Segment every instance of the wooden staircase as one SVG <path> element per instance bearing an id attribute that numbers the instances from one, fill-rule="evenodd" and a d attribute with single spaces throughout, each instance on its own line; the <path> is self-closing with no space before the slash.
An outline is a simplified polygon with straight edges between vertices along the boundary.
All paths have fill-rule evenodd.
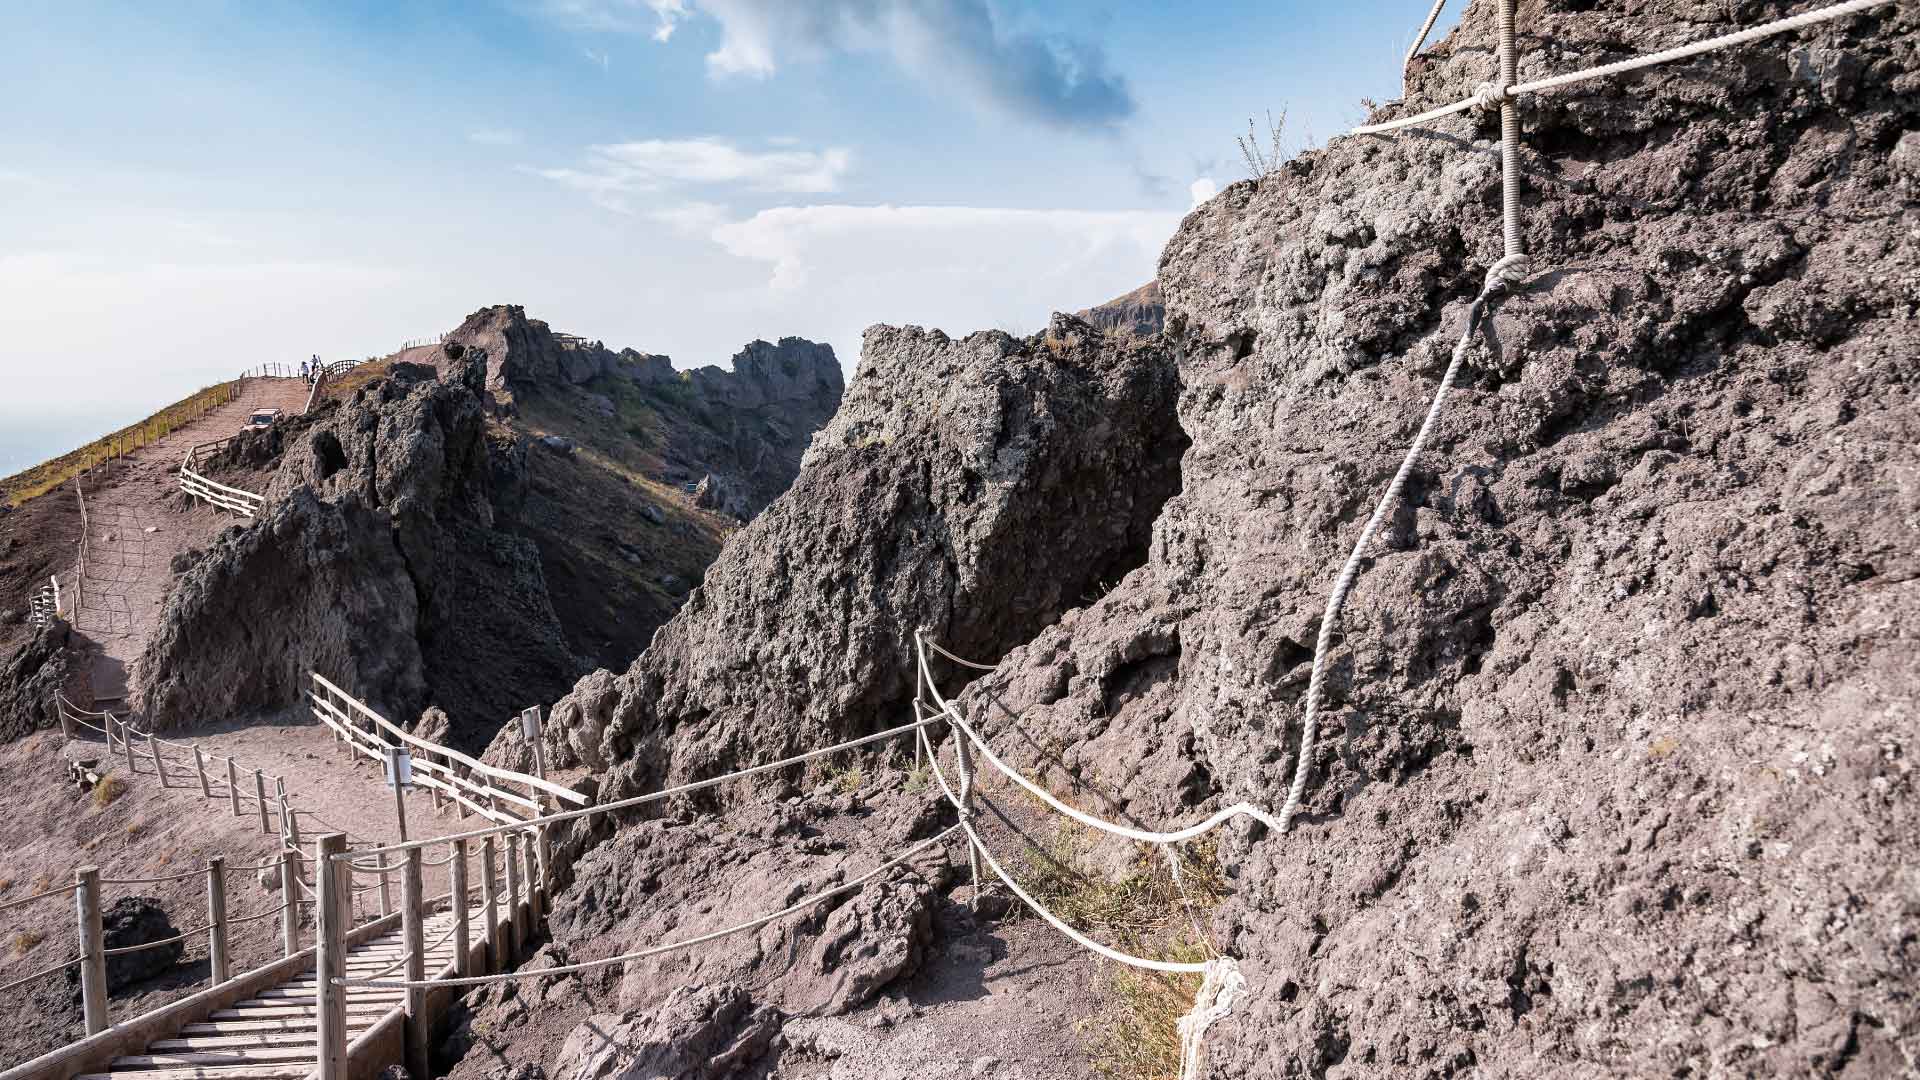
<path id="1" fill-rule="evenodd" d="M 303 1080 L 317 1069 L 318 978 L 312 965 L 293 978 L 211 1014 L 203 1021 L 185 1024 L 174 1033 L 150 1042 L 141 1053 L 117 1057 L 104 1071 L 80 1074 L 80 1080 Z M 345 957 L 348 977 L 404 979 L 402 930 L 398 927 L 358 945 Z M 346 988 L 347 1039 L 353 1040 L 401 1009 L 405 991 L 355 986 Z M 427 971 L 431 978 L 454 960 L 454 945 L 448 933 L 455 919 L 448 911 L 423 921 Z M 484 918 L 484 908 L 471 909 L 470 918 L 476 923 Z"/>

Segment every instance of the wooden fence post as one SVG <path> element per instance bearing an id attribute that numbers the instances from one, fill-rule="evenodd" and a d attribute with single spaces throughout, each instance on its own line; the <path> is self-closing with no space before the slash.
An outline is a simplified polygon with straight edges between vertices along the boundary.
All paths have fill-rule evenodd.
<path id="1" fill-rule="evenodd" d="M 405 981 L 420 982 L 426 978 L 424 920 L 425 897 L 423 883 L 422 851 L 416 847 L 404 851 L 404 864 L 401 869 L 403 913 L 402 917 Z M 422 987 L 408 987 L 404 997 L 406 1017 L 404 1062 L 409 1075 L 424 1078 L 429 1076 L 427 1055 L 428 1021 L 426 1010 L 426 990 Z"/>
<path id="2" fill-rule="evenodd" d="M 200 786 L 204 799 L 211 801 L 210 784 L 206 768 L 204 755 L 199 745 L 195 744 L 193 748 L 196 767 Z"/>
<path id="3" fill-rule="evenodd" d="M 299 853 L 297 847 L 283 847 L 280 874 L 283 897 L 282 920 L 283 956 L 291 956 L 299 951 L 300 892 Z"/>
<path id="4" fill-rule="evenodd" d="M 89 1035 L 98 1034 L 108 1028 L 106 973 L 99 873 L 98 866 L 81 867 L 76 873 L 77 909 L 81 950 L 80 977 L 85 1027 Z"/>
<path id="5" fill-rule="evenodd" d="M 539 849 L 535 834 L 530 834 L 526 837 L 524 849 L 528 918 L 528 935 L 529 939 L 540 924 L 541 910 L 541 866 Z"/>
<path id="6" fill-rule="evenodd" d="M 210 925 L 209 950 L 212 983 L 217 986 L 230 978 L 230 965 L 226 903 L 225 856 L 216 855 L 209 858 L 207 875 L 208 905 Z"/>
<path id="7" fill-rule="evenodd" d="M 287 805 L 282 781 L 280 795 L 288 826 L 288 843 L 297 850 L 301 847 L 301 836 L 298 821 L 298 810 Z M 307 877 L 304 866 L 296 859 L 296 870 L 300 879 L 304 883 Z"/>
<path id="8" fill-rule="evenodd" d="M 473 974 L 470 955 L 469 894 L 467 867 L 467 843 L 463 838 L 452 841 L 450 868 L 450 900 L 455 921 L 454 932 L 455 960 L 458 976 L 465 977 Z"/>
<path id="9" fill-rule="evenodd" d="M 63 696 L 57 695 L 55 700 L 56 708 L 59 718 L 64 742 L 70 742 L 74 740 L 73 722 Z"/>
<path id="10" fill-rule="evenodd" d="M 226 759 L 226 771 L 229 800 L 232 816 L 238 817 L 242 816 L 238 786 L 238 769 L 230 754 Z"/>
<path id="11" fill-rule="evenodd" d="M 134 758 L 131 740 L 131 724 L 122 719 L 121 724 L 121 742 L 129 775 L 135 774 Z"/>
<path id="12" fill-rule="evenodd" d="M 508 912 L 510 927 L 506 951 L 510 957 L 517 958 L 526 939 L 526 916 L 521 901 L 522 858 L 519 833 L 515 832 L 506 835 L 506 869 Z"/>
<path id="13" fill-rule="evenodd" d="M 150 731 L 147 738 L 150 754 L 157 774 L 162 787 L 166 788 L 170 786 L 169 778 L 165 769 L 163 758 L 158 748 L 157 740 Z"/>
<path id="14" fill-rule="evenodd" d="M 972 784 L 973 770 L 968 736 L 955 725 L 949 724 L 955 742 L 959 790 L 961 805 L 958 811 L 961 821 L 968 821 L 971 817 L 973 802 Z M 978 851 L 968 836 L 967 845 L 973 890 L 969 907 L 978 910 L 980 886 L 980 867 Z"/>
<path id="15" fill-rule="evenodd" d="M 316 966 L 317 996 L 317 1059 L 319 1080 L 347 1080 L 345 990 L 334 981 L 345 977 L 345 939 L 351 884 L 350 869 L 343 860 L 334 859 L 347 851 L 347 836 L 332 832 L 317 838 L 314 855 L 317 882 L 318 954 Z"/>
<path id="16" fill-rule="evenodd" d="M 254 783 L 254 791 L 260 825 L 263 834 L 271 835 L 274 831 L 270 823 L 263 771 L 255 767 L 252 771 Z"/>
<path id="17" fill-rule="evenodd" d="M 383 869 L 378 872 L 378 890 L 381 916 L 388 915 L 393 911 L 389 881 L 389 874 L 387 870 Z M 383 868 L 387 865 L 383 857 L 375 856 L 376 860 Z"/>
<path id="18" fill-rule="evenodd" d="M 485 911 L 484 931 L 488 956 L 488 973 L 496 973 L 505 969 L 506 961 L 503 952 L 499 930 L 496 850 L 495 837 L 489 834 L 482 840 L 482 887 Z"/>

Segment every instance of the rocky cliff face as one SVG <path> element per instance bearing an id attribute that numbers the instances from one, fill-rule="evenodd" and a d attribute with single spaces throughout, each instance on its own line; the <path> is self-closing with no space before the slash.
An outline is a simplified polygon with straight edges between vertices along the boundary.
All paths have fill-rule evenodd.
<path id="1" fill-rule="evenodd" d="M 54 697 L 56 690 L 74 694 L 72 685 L 84 671 L 85 653 L 67 621 L 56 617 L 44 626 L 34 629 L 0 660 L 0 742 L 11 741 L 60 724 Z M 74 702 L 84 708 L 92 704 L 83 692 Z"/>
<path id="2" fill-rule="evenodd" d="M 1117 332 L 1144 335 L 1158 334 L 1164 329 L 1166 316 L 1164 295 L 1157 279 L 1118 298 L 1077 313 L 1079 317 L 1101 329 Z"/>
<path id="3" fill-rule="evenodd" d="M 1524 99 L 1527 240 L 1536 273 L 1496 311 L 1345 611 L 1303 815 L 1289 836 L 1243 834 L 1222 850 L 1235 888 L 1210 925 L 1250 978 L 1251 996 L 1210 1034 L 1212 1075 L 1223 1077 L 1465 1075 L 1900 1075 L 1920 1058 L 1912 948 L 1915 881 L 1903 868 L 1920 836 L 1912 772 L 1920 601 L 1919 210 L 1914 201 L 1920 13 L 1887 8 L 1826 30 L 1594 87 Z M 1484 269 L 1501 253 L 1495 122 L 1464 118 L 1395 137 L 1348 138 L 1226 192 L 1189 217 L 1166 249 L 1159 275 L 1183 352 L 1184 489 L 1159 520 L 1152 560 L 1113 592 L 1016 652 L 966 697 L 1013 755 L 1067 791 L 1149 822 L 1183 821 L 1224 801 L 1280 806 L 1298 753 L 1302 698 L 1325 593 L 1423 413 Z M 1728 7 L 1707 2 L 1521 4 L 1524 79 L 1730 30 Z M 1492 4 L 1413 66 L 1407 112 L 1466 97 L 1488 73 Z M 1742 25 L 1782 14 L 1783 4 L 1746 4 Z M 1057 765 L 1026 749 L 1058 740 L 1071 748 Z"/>
<path id="4" fill-rule="evenodd" d="M 902 722 L 912 696 L 911 639 L 917 628 L 931 628 L 956 647 L 990 654 L 1024 640 L 1143 561 L 1153 519 L 1179 483 L 1178 459 L 1185 443 L 1171 412 L 1177 388 L 1167 354 L 1153 343 L 1112 344 L 1084 323 L 1062 317 L 1044 335 L 1021 341 L 993 332 L 952 340 L 938 332 L 880 327 L 867 332 L 861 366 L 845 404 L 815 440 L 795 486 L 726 546 L 703 585 L 624 677 L 592 677 L 554 711 L 604 728 L 569 741 L 602 742 L 598 755 L 612 765 L 611 795 L 645 789 L 664 779 L 696 777 Z M 758 722 L 770 709 L 785 718 L 778 725 Z"/>
<path id="5" fill-rule="evenodd" d="M 144 713 L 161 726 L 284 706 L 298 700 L 305 671 L 318 671 L 404 722 L 434 702 L 451 714 L 456 745 L 479 745 L 544 686 L 556 694 L 576 676 L 580 666 L 564 645 L 533 544 L 508 532 L 497 518 L 495 498 L 508 499 L 525 478 L 525 447 L 490 435 L 483 400 L 484 357 L 476 353 L 440 379 L 432 368 L 405 364 L 326 414 L 297 425 L 268 492 L 269 509 L 259 521 L 229 531 L 184 574 L 169 596 L 162 626 L 143 658 Z"/>
<path id="6" fill-rule="evenodd" d="M 831 347 L 792 337 L 750 343 L 732 358 L 731 370 L 710 366 L 679 372 L 664 355 L 610 350 L 603 344 L 553 332 L 545 322 L 528 318 L 520 306 L 500 305 L 479 310 L 447 336 L 445 344 L 481 350 L 487 357 L 486 385 L 495 398 L 508 401 L 552 387 L 580 387 L 614 391 L 602 400 L 614 410 L 631 398 L 653 419 L 647 439 L 657 450 L 659 479 L 692 485 L 707 479 L 706 507 L 745 519 L 759 512 L 791 483 L 811 435 L 833 415 L 844 390 L 844 379 Z"/>

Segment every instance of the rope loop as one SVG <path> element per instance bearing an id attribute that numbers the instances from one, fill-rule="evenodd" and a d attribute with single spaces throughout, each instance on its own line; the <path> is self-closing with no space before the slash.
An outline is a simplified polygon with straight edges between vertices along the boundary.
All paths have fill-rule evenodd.
<path id="1" fill-rule="evenodd" d="M 1484 113 L 1497 111 L 1502 105 L 1514 100 L 1511 87 L 1489 81 L 1484 81 L 1477 84 L 1472 95 L 1472 107 L 1477 112 Z"/>
<path id="2" fill-rule="evenodd" d="M 1212 1024 L 1230 1013 L 1235 999 L 1247 990 L 1247 981 L 1240 971 L 1236 960 L 1229 956 L 1221 956 L 1207 963 L 1193 1009 L 1176 1023 L 1181 1040 L 1181 1080 L 1198 1080 L 1205 1032 Z"/>
<path id="3" fill-rule="evenodd" d="M 1522 252 L 1503 257 L 1488 268 L 1483 291 L 1488 295 L 1516 289 L 1523 283 L 1530 266 L 1530 257 Z"/>

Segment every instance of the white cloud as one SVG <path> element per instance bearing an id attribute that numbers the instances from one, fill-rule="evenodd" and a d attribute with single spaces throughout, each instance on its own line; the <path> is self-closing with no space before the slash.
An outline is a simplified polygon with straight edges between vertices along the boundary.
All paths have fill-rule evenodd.
<path id="1" fill-rule="evenodd" d="M 521 143 L 521 135 L 516 131 L 500 128 L 481 128 L 469 132 L 467 137 L 470 142 L 480 145 L 491 146 L 513 146 Z"/>
<path id="2" fill-rule="evenodd" d="M 587 194 L 598 204 L 622 213 L 633 213 L 631 196 L 679 189 L 729 187 L 759 192 L 814 194 L 836 191 L 853 158 L 846 148 L 749 150 L 720 137 L 676 140 L 644 140 L 590 146 L 582 167 L 535 169 L 535 174 Z"/>
<path id="3" fill-rule="evenodd" d="M 818 60 L 836 53 L 874 53 L 890 57 L 901 69 L 945 92 L 956 92 L 992 109 L 1062 129 L 1109 129 L 1131 117 L 1137 108 L 1125 78 L 1111 70 L 1102 49 L 1088 39 L 1061 33 L 1046 34 L 1012 28 L 989 0 L 547 0 L 542 7 L 550 19 L 575 29 L 650 34 L 656 41 L 669 41 L 678 25 L 699 11 L 719 23 L 720 42 L 705 59 L 713 77 L 770 78 L 787 58 Z"/>
<path id="4" fill-rule="evenodd" d="M 584 57 L 601 68 L 603 72 L 610 70 L 610 56 L 605 50 L 583 49 Z"/>
<path id="5" fill-rule="evenodd" d="M 1194 180 L 1190 186 L 1192 206 L 1196 208 L 1214 197 L 1218 192 L 1217 184 L 1211 177 L 1203 176 Z"/>
<path id="6" fill-rule="evenodd" d="M 668 41 L 678 23 L 690 15 L 684 0 L 537 0 L 536 9 L 547 18 L 570 29 L 595 32 L 648 33 L 657 41 Z"/>
<path id="7" fill-rule="evenodd" d="M 727 221 L 727 207 L 712 202 L 692 201 L 650 210 L 645 216 L 668 225 L 684 235 L 704 236 Z"/>

